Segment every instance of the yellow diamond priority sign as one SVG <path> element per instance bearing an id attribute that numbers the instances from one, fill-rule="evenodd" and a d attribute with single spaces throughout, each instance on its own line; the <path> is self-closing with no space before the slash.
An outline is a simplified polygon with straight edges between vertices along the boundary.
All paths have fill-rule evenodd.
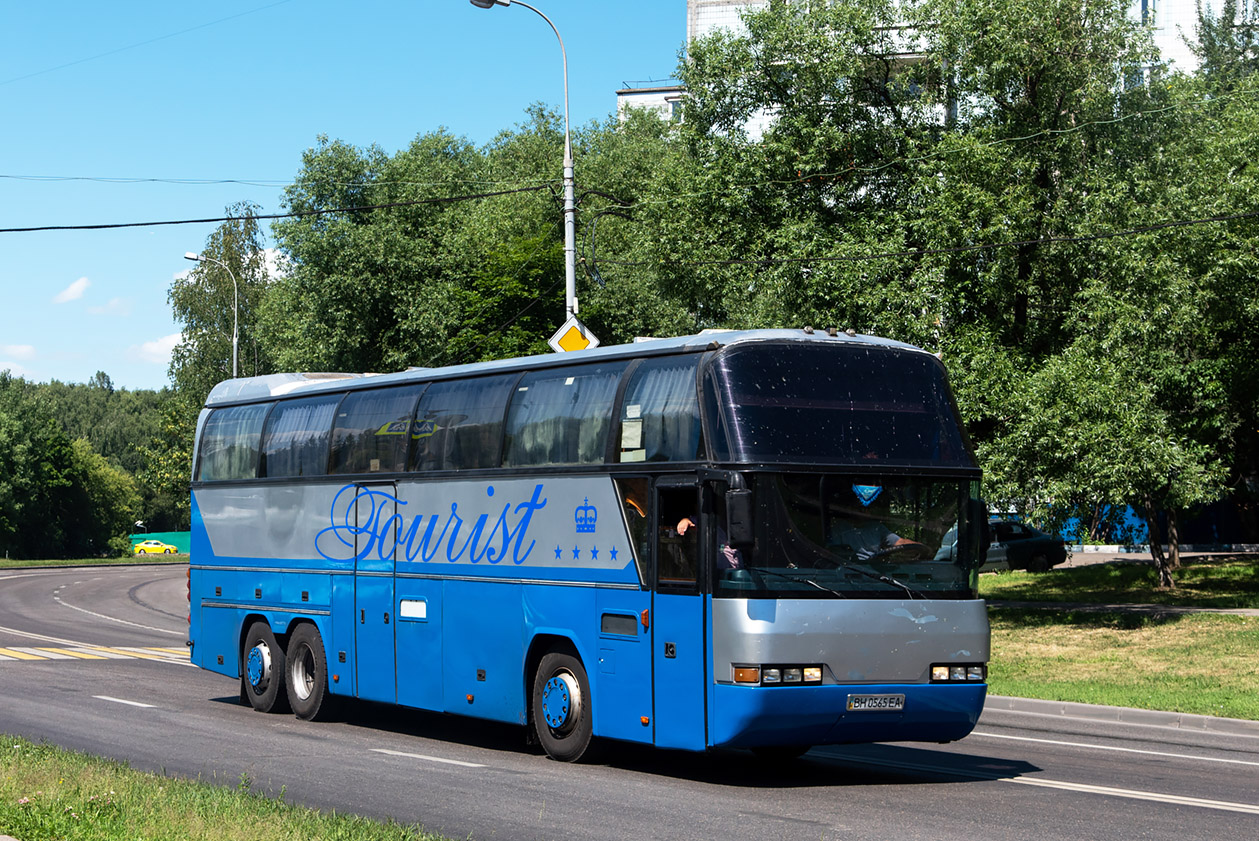
<path id="1" fill-rule="evenodd" d="M 600 345 L 598 338 L 573 314 L 549 340 L 549 345 L 557 352 L 569 352 L 594 348 Z"/>

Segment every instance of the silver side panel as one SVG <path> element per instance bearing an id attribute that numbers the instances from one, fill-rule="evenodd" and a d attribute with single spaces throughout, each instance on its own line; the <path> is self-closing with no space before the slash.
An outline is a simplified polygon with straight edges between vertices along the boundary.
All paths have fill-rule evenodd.
<path id="1" fill-rule="evenodd" d="M 989 660 L 990 636 L 985 603 L 980 600 L 832 600 L 712 599 L 714 680 L 727 683 L 733 679 L 732 665 L 783 664 L 825 664 L 823 683 L 927 683 L 932 663 L 983 663 Z"/>

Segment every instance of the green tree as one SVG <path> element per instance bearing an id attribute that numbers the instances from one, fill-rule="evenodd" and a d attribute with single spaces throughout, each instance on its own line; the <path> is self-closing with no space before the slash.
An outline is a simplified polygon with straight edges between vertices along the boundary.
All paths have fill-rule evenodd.
<path id="1" fill-rule="evenodd" d="M 260 338 L 258 311 L 260 302 L 269 284 L 263 234 L 255 217 L 257 206 L 243 201 L 227 208 L 228 221 L 220 225 L 207 239 L 202 256 L 219 262 L 199 262 L 185 275 L 175 280 L 167 294 L 176 320 L 183 325 L 181 340 L 172 353 L 170 375 L 176 389 L 187 393 L 194 404 L 200 405 L 214 385 L 232 376 L 232 350 L 234 329 L 238 336 L 238 372 L 241 377 L 270 373 L 275 370 Z"/>

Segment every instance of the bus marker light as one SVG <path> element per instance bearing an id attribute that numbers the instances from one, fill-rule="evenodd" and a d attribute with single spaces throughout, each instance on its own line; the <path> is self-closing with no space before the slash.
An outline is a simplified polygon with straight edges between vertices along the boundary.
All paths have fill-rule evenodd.
<path id="1" fill-rule="evenodd" d="M 643 726 L 649 726 L 650 722 L 650 717 L 646 716 L 640 716 L 640 720 Z"/>
<path id="2" fill-rule="evenodd" d="M 644 629 L 649 629 L 650 623 L 649 609 L 643 609 L 640 615 L 641 624 Z"/>
<path id="3" fill-rule="evenodd" d="M 803 678 L 805 683 L 820 683 L 822 679 L 822 671 L 820 667 L 805 667 L 803 670 Z"/>
<path id="4" fill-rule="evenodd" d="M 334 684 L 335 683 L 339 683 L 339 676 L 338 674 L 333 674 L 332 676 Z"/>
<path id="5" fill-rule="evenodd" d="M 469 693 L 466 697 L 468 703 L 471 704 L 474 702 L 474 695 Z"/>
<path id="6" fill-rule="evenodd" d="M 766 684 L 777 684 L 781 682 L 781 674 L 779 669 L 775 668 L 767 668 L 763 670 L 762 677 L 762 682 Z"/>
<path id="7" fill-rule="evenodd" d="M 761 678 L 759 667 L 734 667 L 734 681 L 737 683 L 759 683 Z"/>

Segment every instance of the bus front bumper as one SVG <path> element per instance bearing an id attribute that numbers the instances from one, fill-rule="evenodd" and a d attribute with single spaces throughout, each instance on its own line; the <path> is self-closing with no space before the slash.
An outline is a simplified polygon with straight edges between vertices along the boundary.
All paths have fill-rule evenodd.
<path id="1" fill-rule="evenodd" d="M 814 745 L 903 741 L 944 742 L 958 740 L 970 733 L 981 714 L 988 686 L 979 684 L 911 684 L 788 686 L 770 687 L 721 684 L 715 685 L 709 735 L 711 747 L 750 747 L 784 745 Z M 900 710 L 849 710 L 849 696 L 905 696 Z"/>

